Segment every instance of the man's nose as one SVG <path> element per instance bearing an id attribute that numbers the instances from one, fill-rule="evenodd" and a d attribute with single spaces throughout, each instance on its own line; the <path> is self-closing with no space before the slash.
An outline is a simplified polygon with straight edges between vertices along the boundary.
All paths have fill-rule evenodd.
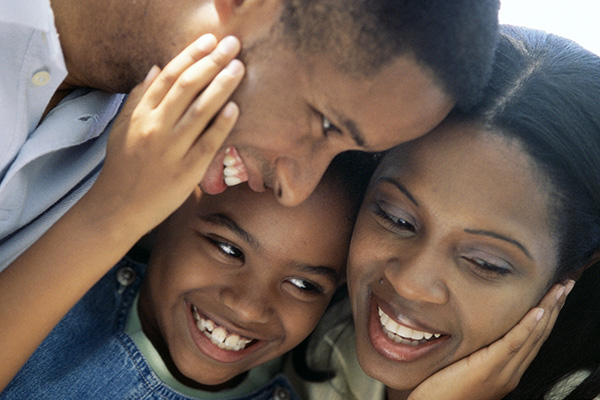
<path id="1" fill-rule="evenodd" d="M 289 157 L 282 157 L 277 160 L 275 166 L 275 184 L 274 191 L 279 202 L 285 206 L 291 207 L 300 204 L 310 196 L 315 189 L 330 163 L 337 153 L 323 151 L 316 157 L 293 158 Z"/>

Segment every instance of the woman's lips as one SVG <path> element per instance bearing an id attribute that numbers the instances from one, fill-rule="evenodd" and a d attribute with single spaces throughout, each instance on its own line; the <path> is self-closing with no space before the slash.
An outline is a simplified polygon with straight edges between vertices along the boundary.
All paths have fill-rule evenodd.
<path id="1" fill-rule="evenodd" d="M 374 299 L 371 299 L 371 304 L 369 313 L 368 328 L 369 337 L 373 346 L 380 354 L 389 359 L 401 362 L 409 362 L 425 356 L 447 342 L 449 336 L 444 334 L 414 327 L 409 327 L 395 320 L 389 315 L 376 303 Z"/>

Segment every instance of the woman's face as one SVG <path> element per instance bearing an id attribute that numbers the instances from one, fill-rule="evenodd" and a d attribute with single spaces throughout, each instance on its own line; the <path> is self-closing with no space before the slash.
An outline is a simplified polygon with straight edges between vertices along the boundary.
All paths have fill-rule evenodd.
<path id="1" fill-rule="evenodd" d="M 516 142 L 465 125 L 447 124 L 421 139 L 394 150 L 385 157 L 374 177 L 360 212 L 352 240 L 349 258 L 348 282 L 356 327 L 358 359 L 366 373 L 394 389 L 409 390 L 437 371 L 500 338 L 536 304 L 550 286 L 556 266 L 557 243 L 552 233 L 548 184 Z"/>

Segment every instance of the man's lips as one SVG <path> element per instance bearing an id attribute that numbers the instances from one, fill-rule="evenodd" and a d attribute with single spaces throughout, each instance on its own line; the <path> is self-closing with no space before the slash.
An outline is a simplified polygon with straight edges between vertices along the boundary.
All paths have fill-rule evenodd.
<path id="1" fill-rule="evenodd" d="M 216 155 L 206 172 L 204 178 L 201 183 L 202 190 L 206 193 L 211 194 L 217 194 L 223 192 L 228 187 L 237 185 L 247 181 L 253 191 L 264 191 L 264 185 L 259 179 L 250 179 L 249 175 L 248 168 L 242 159 L 240 155 L 234 146 L 227 146 L 223 151 Z"/>

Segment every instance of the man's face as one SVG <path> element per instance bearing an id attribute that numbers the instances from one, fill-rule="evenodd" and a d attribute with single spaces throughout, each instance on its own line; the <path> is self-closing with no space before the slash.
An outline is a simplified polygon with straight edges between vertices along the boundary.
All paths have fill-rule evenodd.
<path id="1" fill-rule="evenodd" d="M 233 146 L 234 164 L 239 173 L 239 181 L 247 181 L 254 191 L 273 189 L 282 205 L 295 206 L 309 196 L 334 156 L 347 150 L 380 151 L 422 135 L 439 123 L 450 110 L 452 102 L 417 63 L 408 57 L 398 59 L 372 77 L 360 79 L 340 72 L 325 57 L 311 57 L 286 51 L 270 52 L 266 49 L 257 49 L 254 54 L 250 53 L 246 60 L 247 75 L 241 87 L 234 95 L 234 100 L 240 105 L 241 115 L 221 152 L 215 157 L 201 185 L 204 191 L 212 194 L 221 192 L 227 187 L 223 180 L 223 164 L 226 146 Z"/>
<path id="2" fill-rule="evenodd" d="M 243 47 L 242 56 L 247 72 L 243 82 L 232 98 L 242 110 L 238 123 L 211 165 L 201 184 L 205 192 L 215 194 L 227 189 L 223 179 L 223 163 L 227 146 L 233 146 L 232 157 L 236 181 L 247 182 L 254 191 L 272 189 L 283 205 L 297 205 L 309 196 L 334 156 L 347 150 L 381 151 L 424 134 L 440 122 L 451 109 L 453 102 L 433 80 L 428 70 L 408 56 L 395 59 L 375 74 L 365 79 L 338 71 L 333 55 L 297 53 L 281 34 L 275 34 L 281 11 L 281 2 L 275 0 L 262 2 L 258 5 L 244 2 L 230 14 L 220 9 L 226 3 L 183 0 L 174 8 L 170 2 L 162 1 L 138 2 L 123 6 L 118 10 L 130 14 L 130 35 L 118 35 L 123 29 L 122 25 L 111 30 L 113 37 L 105 39 L 119 44 L 110 48 L 111 68 L 120 59 L 133 74 L 139 73 L 136 82 L 142 79 L 153 64 L 163 66 L 185 47 L 204 33 L 212 32 L 221 37 L 231 34 L 240 37 Z"/>

